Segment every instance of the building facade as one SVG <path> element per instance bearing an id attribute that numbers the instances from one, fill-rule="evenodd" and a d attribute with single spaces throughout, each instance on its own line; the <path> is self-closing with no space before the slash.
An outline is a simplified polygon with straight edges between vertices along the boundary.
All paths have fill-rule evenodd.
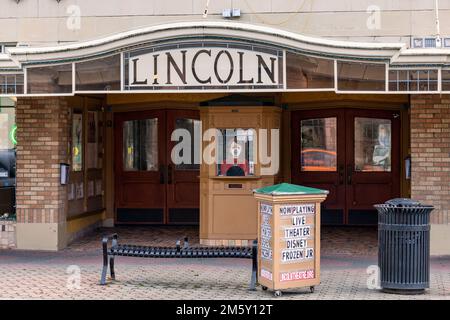
<path id="1" fill-rule="evenodd" d="M 439 1 L 438 11 L 434 1 L 349 1 L 332 3 L 325 1 L 126 1 L 7 1 L 0 14 L 0 40 L 3 52 L 0 56 L 0 95 L 15 102 L 16 204 L 15 245 L 18 249 L 57 250 L 98 226 L 110 227 L 122 224 L 198 224 L 201 243 L 215 245 L 246 244 L 257 236 L 256 203 L 251 190 L 282 181 L 325 189 L 330 193 L 322 208 L 324 225 L 377 225 L 377 215 L 372 205 L 397 197 L 409 197 L 435 206 L 432 222 L 432 254 L 450 254 L 450 23 L 450 1 Z"/>

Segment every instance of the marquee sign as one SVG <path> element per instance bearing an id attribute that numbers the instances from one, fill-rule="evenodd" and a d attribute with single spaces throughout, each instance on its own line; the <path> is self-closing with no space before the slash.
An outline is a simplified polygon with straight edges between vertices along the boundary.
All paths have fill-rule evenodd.
<path id="1" fill-rule="evenodd" d="M 283 68 L 283 55 L 282 51 L 275 50 L 246 45 L 210 43 L 205 42 L 201 45 L 180 45 L 142 49 L 124 53 L 125 77 L 124 90 L 128 90 L 201 89 L 226 89 L 231 88 L 240 89 L 274 89 L 283 88 L 282 72 Z"/>

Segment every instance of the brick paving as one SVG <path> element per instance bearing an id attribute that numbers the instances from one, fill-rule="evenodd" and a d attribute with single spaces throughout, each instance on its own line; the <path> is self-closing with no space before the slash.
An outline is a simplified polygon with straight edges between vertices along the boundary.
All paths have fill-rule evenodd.
<path id="1" fill-rule="evenodd" d="M 119 234 L 119 240 L 131 243 L 151 245 L 171 245 L 178 239 L 182 239 L 186 234 L 190 239 L 191 245 L 198 245 L 197 228 L 185 227 L 162 228 L 158 227 L 121 227 L 113 229 L 100 229 L 59 252 L 34 252 L 6 250 L 0 250 L 0 299 L 193 299 L 241 300 L 250 299 L 274 299 L 273 295 L 258 288 L 255 293 L 247 290 L 251 269 L 251 261 L 242 259 L 145 259 L 122 257 L 116 257 L 116 280 L 100 287 L 99 280 L 102 260 L 100 244 L 101 235 L 114 231 Z M 320 299 L 354 300 L 363 299 L 443 299 L 450 300 L 450 257 L 433 257 L 431 263 L 431 288 L 423 295 L 409 296 L 405 295 L 387 294 L 375 289 L 368 289 L 367 284 L 368 278 L 367 267 L 377 263 L 377 237 L 375 228 L 322 228 L 322 252 L 321 283 L 311 295 L 307 289 L 290 290 L 277 299 L 309 300 Z M 79 286 L 74 281 L 77 269 L 81 272 Z"/>

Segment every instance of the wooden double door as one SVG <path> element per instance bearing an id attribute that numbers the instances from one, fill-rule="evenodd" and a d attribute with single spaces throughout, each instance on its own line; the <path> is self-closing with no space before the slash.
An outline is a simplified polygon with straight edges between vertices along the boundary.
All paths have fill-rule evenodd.
<path id="1" fill-rule="evenodd" d="M 115 138 L 115 224 L 199 224 L 199 166 L 194 156 L 200 129 L 199 112 L 195 110 L 153 110 L 147 111 L 116 113 L 114 126 Z M 175 154 L 171 154 L 175 146 L 181 142 L 187 147 Z M 173 134 L 177 128 L 181 135 Z"/>
<path id="2" fill-rule="evenodd" d="M 396 111 L 376 110 L 348 109 L 325 109 L 321 110 L 293 111 L 292 116 L 292 183 L 329 190 L 329 194 L 322 208 L 322 224 L 347 225 L 375 225 L 377 221 L 377 214 L 373 205 L 399 196 L 400 190 L 400 117 Z"/>

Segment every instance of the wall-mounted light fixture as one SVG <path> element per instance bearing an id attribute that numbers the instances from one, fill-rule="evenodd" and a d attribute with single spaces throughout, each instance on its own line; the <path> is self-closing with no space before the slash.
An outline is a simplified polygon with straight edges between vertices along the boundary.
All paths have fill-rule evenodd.
<path id="1" fill-rule="evenodd" d="M 60 163 L 60 184 L 63 185 L 67 185 L 69 181 L 69 179 L 70 165 L 66 163 Z"/>

